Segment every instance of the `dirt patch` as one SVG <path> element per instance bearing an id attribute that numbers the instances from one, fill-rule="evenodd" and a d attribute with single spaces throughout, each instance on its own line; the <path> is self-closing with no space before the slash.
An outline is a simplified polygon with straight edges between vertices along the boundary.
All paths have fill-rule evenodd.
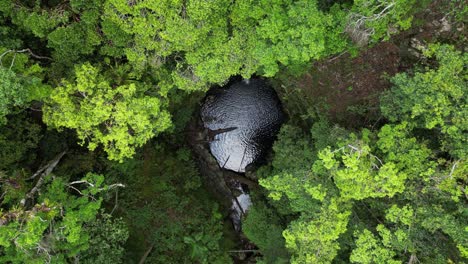
<path id="1" fill-rule="evenodd" d="M 330 119 L 347 127 L 369 122 L 369 119 L 378 119 L 378 98 L 380 93 L 391 86 L 388 76 L 393 76 L 399 71 L 400 63 L 400 48 L 392 42 L 383 42 L 360 53 L 358 57 L 352 58 L 347 52 L 332 58 L 314 63 L 309 71 L 300 77 L 283 76 L 276 85 L 284 103 L 289 116 L 293 119 L 308 119 L 307 112 L 313 118 L 313 112 L 327 113 Z"/>
<path id="2" fill-rule="evenodd" d="M 295 122 L 305 122 L 308 127 L 318 113 L 326 113 L 331 120 L 347 127 L 373 127 L 381 118 L 379 110 L 379 97 L 382 92 L 392 86 L 389 78 L 399 72 L 406 71 L 411 68 L 422 59 L 420 48 L 432 42 L 438 42 L 451 43 L 463 50 L 463 44 L 467 38 L 467 32 L 462 21 L 454 21 L 448 14 L 451 7 L 442 1 L 434 1 L 419 13 L 415 15 L 414 26 L 410 29 L 392 37 L 389 41 L 380 43 L 361 51 L 357 57 L 352 58 L 349 53 L 344 53 L 334 57 L 315 62 L 306 73 L 299 77 L 283 74 L 274 81 L 274 85 L 282 99 L 289 117 Z"/>
<path id="3" fill-rule="evenodd" d="M 310 100 L 316 101 L 317 100 L 325 102 L 328 107 L 328 112 L 331 118 L 348 124 L 348 120 L 352 122 L 359 114 L 359 110 L 350 108 L 357 105 L 366 110 L 377 106 L 378 100 L 378 95 L 382 91 L 390 87 L 391 84 L 386 76 L 392 76 L 397 73 L 400 60 L 398 47 L 392 43 L 387 42 L 378 45 L 363 52 L 357 58 L 352 58 L 347 54 L 324 61 L 318 62 L 313 65 L 312 70 L 301 78 L 294 81 L 294 86 L 304 91 Z M 345 118 L 341 118 L 346 112 Z"/>

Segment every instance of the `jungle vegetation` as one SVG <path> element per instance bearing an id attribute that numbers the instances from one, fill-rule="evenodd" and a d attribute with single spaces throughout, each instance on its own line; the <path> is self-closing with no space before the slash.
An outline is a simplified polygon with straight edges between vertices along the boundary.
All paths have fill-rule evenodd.
<path id="1" fill-rule="evenodd" d="M 257 247 L 246 263 L 468 263 L 468 57 L 466 53 L 468 6 L 464 0 L 234 0 L 0 0 L 0 263 L 231 263 L 236 252 L 236 238 L 229 231 L 219 202 L 206 188 L 184 136 L 185 127 L 210 86 L 226 84 L 233 76 L 269 78 L 281 97 L 290 120 L 282 127 L 267 163 L 255 170 L 259 188 L 252 191 L 253 205 L 243 222 L 243 234 Z M 292 84 L 318 67 L 318 63 L 337 61 L 349 62 L 382 43 L 399 42 L 402 50 L 413 42 L 412 56 L 401 55 L 402 66 L 396 74 L 379 76 L 391 84 L 382 91 L 371 91 L 373 104 L 352 106 L 338 118 L 330 113 L 336 105 L 291 94 L 302 92 Z M 416 39 L 416 33 L 437 22 L 440 27 L 429 27 L 429 37 Z M 434 22 L 426 19 L 427 12 L 435 14 Z M 336 88 L 330 85 L 327 89 L 333 97 Z M 435 34 L 440 29 L 448 34 Z"/>

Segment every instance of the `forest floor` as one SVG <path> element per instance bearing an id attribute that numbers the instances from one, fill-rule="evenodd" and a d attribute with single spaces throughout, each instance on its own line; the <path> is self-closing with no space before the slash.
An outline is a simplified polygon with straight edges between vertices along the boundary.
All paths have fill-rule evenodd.
<path id="1" fill-rule="evenodd" d="M 308 71 L 298 77 L 288 74 L 282 74 L 275 80 L 274 85 L 287 109 L 289 117 L 296 120 L 304 120 L 308 122 L 312 118 L 316 118 L 316 113 L 326 113 L 330 119 L 346 127 L 374 126 L 380 120 L 379 103 L 380 94 L 391 87 L 390 78 L 399 72 L 406 71 L 416 62 L 421 61 L 421 53 L 417 48 L 431 42 L 442 41 L 462 46 L 468 35 L 462 23 L 450 23 L 450 18 L 446 15 L 449 11 L 450 6 L 444 6 L 443 1 L 435 1 L 415 16 L 413 27 L 392 37 L 389 41 L 381 42 L 365 50 L 359 52 L 359 56 L 353 57 L 347 52 L 343 53 L 331 58 L 313 63 Z"/>

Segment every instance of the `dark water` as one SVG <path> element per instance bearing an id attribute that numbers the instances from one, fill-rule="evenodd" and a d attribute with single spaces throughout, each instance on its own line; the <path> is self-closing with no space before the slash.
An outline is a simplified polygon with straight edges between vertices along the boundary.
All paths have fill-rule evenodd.
<path id="1" fill-rule="evenodd" d="M 205 127 L 209 130 L 210 149 L 213 155 L 217 160 L 220 166 L 226 169 L 238 172 L 245 172 L 245 168 L 250 164 L 254 163 L 260 159 L 270 147 L 285 117 L 278 97 L 274 90 L 262 79 L 251 79 L 232 83 L 222 88 L 212 88 L 208 93 L 203 104 L 201 112 L 201 117 Z"/>

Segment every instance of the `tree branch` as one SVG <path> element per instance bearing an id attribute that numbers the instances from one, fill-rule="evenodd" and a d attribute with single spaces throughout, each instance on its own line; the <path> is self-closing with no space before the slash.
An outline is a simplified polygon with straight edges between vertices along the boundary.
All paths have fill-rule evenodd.
<path id="1" fill-rule="evenodd" d="M 46 56 L 42 56 L 34 54 L 31 50 L 32 49 L 27 48 L 27 49 L 20 50 L 18 51 L 14 51 L 17 53 L 25 53 L 25 52 L 29 53 L 30 56 L 37 59 L 41 59 L 54 60 L 51 58 Z"/>
<path id="2" fill-rule="evenodd" d="M 453 165 L 450 172 L 449 177 L 451 179 L 454 177 L 452 176 L 454 171 L 458 164 L 459 160 L 457 160 Z"/>
<path id="3" fill-rule="evenodd" d="M 39 170 L 43 172 L 41 173 L 39 179 L 36 183 L 36 184 L 26 196 L 26 198 L 21 200 L 21 205 L 23 206 L 25 205 L 27 200 L 33 198 L 36 193 L 40 190 L 40 188 L 44 182 L 45 177 L 49 175 L 58 164 L 59 162 L 66 153 L 66 151 L 64 151 L 58 155 L 44 167 Z M 35 176 L 33 175 L 35 178 L 37 173 L 36 171 Z"/>
<path id="4" fill-rule="evenodd" d="M 45 56 L 41 56 L 34 53 L 33 53 L 31 49 L 27 48 L 26 49 L 18 50 L 13 50 L 11 49 L 4 52 L 0 55 L 0 66 L 3 66 L 2 61 L 3 57 L 9 53 L 15 53 L 15 57 L 17 53 L 27 53 L 32 57 L 36 59 L 42 59 L 53 60 L 52 58 Z M 14 63 L 14 58 L 11 63 L 10 68 L 10 70 Z"/>
<path id="5" fill-rule="evenodd" d="M 152 250 L 154 246 L 154 244 L 151 244 L 151 245 L 148 249 L 144 254 L 141 259 L 140 258 L 139 264 L 143 264 L 148 256 Z"/>
<path id="6" fill-rule="evenodd" d="M 112 184 L 104 188 L 100 188 L 98 189 L 99 191 L 106 190 L 110 190 L 114 188 L 121 187 L 126 187 L 125 185 L 120 183 L 115 183 L 117 184 Z M 80 184 L 86 184 L 92 187 L 95 187 L 95 185 L 85 180 L 81 180 L 77 181 L 74 181 L 69 183 L 68 185 L 71 187 L 71 185 Z"/>

